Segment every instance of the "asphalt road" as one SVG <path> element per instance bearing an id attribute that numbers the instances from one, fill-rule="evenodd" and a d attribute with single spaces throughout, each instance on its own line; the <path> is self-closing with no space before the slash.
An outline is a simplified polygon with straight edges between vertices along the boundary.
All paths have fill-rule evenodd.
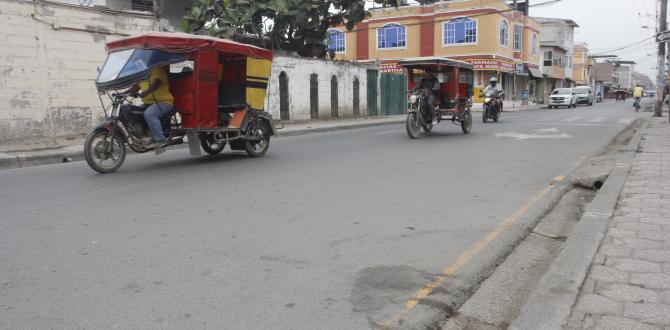
<path id="1" fill-rule="evenodd" d="M 409 298 L 513 212 L 556 176 L 567 174 L 584 159 L 598 154 L 634 118 L 649 117 L 650 113 L 633 113 L 630 100 L 624 105 L 611 102 L 577 109 L 545 110 L 503 114 L 501 123 L 483 125 L 477 112 L 472 134 L 463 135 L 458 127 L 448 123 L 437 126 L 434 132 L 417 140 L 408 139 L 403 126 L 396 125 L 274 139 L 265 158 L 255 159 L 231 152 L 212 157 L 190 158 L 185 148 L 160 155 L 130 155 L 119 172 L 100 176 L 82 162 L 0 171 L 0 328 L 197 328 L 246 329 L 369 329 L 400 310 Z"/>

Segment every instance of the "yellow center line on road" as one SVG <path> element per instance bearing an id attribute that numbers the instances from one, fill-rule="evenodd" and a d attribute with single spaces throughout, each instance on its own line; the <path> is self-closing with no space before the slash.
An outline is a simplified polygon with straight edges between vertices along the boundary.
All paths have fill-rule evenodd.
<path id="1" fill-rule="evenodd" d="M 462 254 L 459 257 L 455 263 L 443 269 L 442 273 L 434 281 L 418 290 L 404 305 L 404 309 L 389 320 L 382 323 L 381 329 L 390 329 L 393 325 L 398 323 L 404 315 L 413 309 L 420 302 L 431 294 L 434 290 L 445 282 L 448 277 L 452 276 L 467 264 L 489 244 L 513 224 L 535 204 L 556 186 L 557 182 L 565 180 L 565 176 L 557 176 L 548 185 L 515 211 L 481 240 L 470 247 Z"/>

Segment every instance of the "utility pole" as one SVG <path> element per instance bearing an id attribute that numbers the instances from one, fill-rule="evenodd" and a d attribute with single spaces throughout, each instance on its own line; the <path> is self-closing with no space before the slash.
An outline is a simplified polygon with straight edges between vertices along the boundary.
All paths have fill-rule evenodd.
<path id="1" fill-rule="evenodd" d="M 657 82 L 656 105 L 654 113 L 654 117 L 661 117 L 664 98 L 663 94 L 667 83 L 667 79 L 664 72 L 665 70 L 665 65 L 666 47 L 665 42 L 658 42 L 657 67 Z M 659 35 L 667 30 L 667 12 L 668 0 L 659 0 L 658 21 L 658 33 Z"/>

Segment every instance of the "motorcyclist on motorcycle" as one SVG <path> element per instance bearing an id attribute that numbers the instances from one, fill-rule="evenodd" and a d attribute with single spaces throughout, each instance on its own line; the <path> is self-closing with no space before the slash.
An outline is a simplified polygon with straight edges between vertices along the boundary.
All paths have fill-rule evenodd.
<path id="1" fill-rule="evenodd" d="M 498 80 L 495 76 L 490 78 L 489 84 L 487 85 L 483 91 L 484 95 L 485 95 L 490 92 L 495 97 L 497 108 L 498 110 L 502 111 L 502 102 L 501 98 L 504 93 L 504 91 L 502 85 L 498 84 Z"/>
<path id="2" fill-rule="evenodd" d="M 147 148 L 152 148 L 160 146 L 166 143 L 167 139 L 163 131 L 161 124 L 161 118 L 168 116 L 173 109 L 174 99 L 169 87 L 168 78 L 169 67 L 157 67 L 150 72 L 148 79 L 140 82 L 129 89 L 126 93 L 134 97 L 141 98 L 146 108 L 144 111 L 144 117 L 152 136 L 151 138 L 145 141 Z"/>
<path id="3" fill-rule="evenodd" d="M 433 121 L 437 120 L 437 110 L 435 106 L 437 103 L 436 93 L 440 87 L 440 83 L 434 71 L 426 71 L 424 76 L 418 85 L 418 89 L 427 91 L 427 104 L 431 107 L 432 111 L 431 112 L 433 116 Z"/>

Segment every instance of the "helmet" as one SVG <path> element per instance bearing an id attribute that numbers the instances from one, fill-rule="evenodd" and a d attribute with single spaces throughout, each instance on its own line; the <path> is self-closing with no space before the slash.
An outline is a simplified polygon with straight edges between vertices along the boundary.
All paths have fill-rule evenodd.
<path id="1" fill-rule="evenodd" d="M 498 79 L 494 76 L 495 77 L 491 77 L 490 80 L 491 83 L 497 83 L 498 81 Z"/>

